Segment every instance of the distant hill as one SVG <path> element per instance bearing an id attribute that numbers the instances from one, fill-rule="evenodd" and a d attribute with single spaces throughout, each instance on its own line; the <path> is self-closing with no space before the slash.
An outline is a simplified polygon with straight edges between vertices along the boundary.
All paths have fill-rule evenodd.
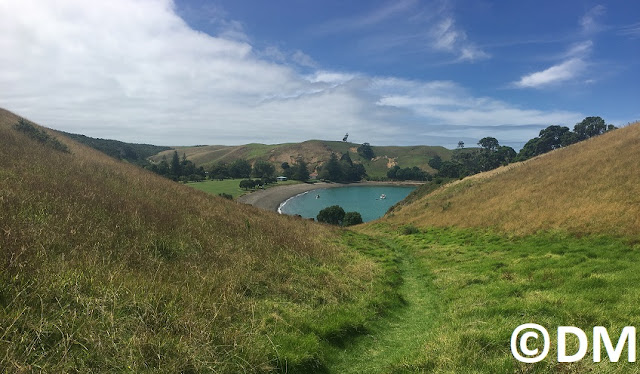
<path id="1" fill-rule="evenodd" d="M 300 157 L 304 159 L 312 169 L 328 160 L 331 153 L 343 154 L 349 152 L 350 156 L 353 161 L 362 163 L 370 176 L 383 177 L 391 166 L 397 165 L 403 168 L 417 166 L 426 171 L 433 173 L 435 172 L 428 164 L 429 160 L 437 154 L 444 160 L 450 160 L 453 151 L 440 146 L 372 146 L 376 157 L 370 161 L 357 155 L 357 149 L 361 144 L 333 141 L 310 140 L 300 143 L 288 143 L 272 145 L 258 144 L 251 144 L 236 146 L 222 146 L 218 145 L 187 147 L 175 147 L 180 155 L 184 154 L 198 166 L 208 167 L 219 161 L 230 162 L 242 158 L 253 162 L 257 160 L 265 160 L 278 165 L 284 162 L 293 163 Z M 163 156 L 170 157 L 173 150 L 161 152 L 149 158 L 155 162 L 159 162 Z"/>
<path id="2" fill-rule="evenodd" d="M 134 166 L 117 161 L 58 132 L 28 123 L 24 132 L 15 126 L 20 118 L 0 108 L 0 306 L 0 349 L 3 353 L 0 366 L 7 372 L 214 372 L 218 373 L 312 371 L 320 365 L 323 343 L 360 329 L 385 303 L 391 285 L 379 279 L 385 271 L 377 262 L 348 246 L 343 231 L 293 217 L 279 215 L 203 193 Z"/>
<path id="3" fill-rule="evenodd" d="M 160 152 L 170 150 L 171 147 L 146 144 L 128 143 L 114 140 L 88 137 L 84 135 L 70 133 L 59 131 L 63 135 L 85 145 L 98 150 L 114 158 L 126 161 L 141 166 L 149 164 L 147 158 Z"/>
<path id="4" fill-rule="evenodd" d="M 410 223 L 422 227 L 435 226 L 487 227 L 518 233 L 533 233 L 539 230 L 565 230 L 575 233 L 602 233 L 618 235 L 637 235 L 640 229 L 640 122 L 567 147 L 555 150 L 524 162 L 516 163 L 457 181 L 420 197 L 420 190 L 411 198 L 412 202 L 396 209 L 388 220 L 400 224 Z"/>

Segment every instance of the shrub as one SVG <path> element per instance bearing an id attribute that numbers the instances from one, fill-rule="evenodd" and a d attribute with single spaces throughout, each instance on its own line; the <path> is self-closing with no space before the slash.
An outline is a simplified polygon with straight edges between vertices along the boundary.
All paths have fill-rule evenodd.
<path id="1" fill-rule="evenodd" d="M 317 217 L 317 221 L 320 222 L 337 225 L 340 225 L 345 217 L 345 213 L 342 207 L 338 206 L 339 205 L 335 205 L 323 209 L 318 213 Z"/>
<path id="2" fill-rule="evenodd" d="M 13 127 L 17 130 L 24 133 L 31 138 L 39 142 L 56 150 L 68 153 L 70 152 L 67 146 L 54 137 L 53 137 L 46 132 L 37 128 L 26 120 L 21 117 L 18 122 Z"/>
<path id="3" fill-rule="evenodd" d="M 218 195 L 223 198 L 230 200 L 233 200 L 233 196 L 231 194 L 225 193 L 219 193 Z"/>
<path id="4" fill-rule="evenodd" d="M 405 225 L 400 227 L 400 230 L 401 234 L 406 235 L 410 235 L 420 233 L 419 229 L 418 228 L 414 226 L 409 224 L 410 225 Z"/>
<path id="5" fill-rule="evenodd" d="M 360 213 L 358 212 L 346 212 L 344 216 L 342 223 L 343 226 L 350 226 L 363 223 L 362 217 Z"/>

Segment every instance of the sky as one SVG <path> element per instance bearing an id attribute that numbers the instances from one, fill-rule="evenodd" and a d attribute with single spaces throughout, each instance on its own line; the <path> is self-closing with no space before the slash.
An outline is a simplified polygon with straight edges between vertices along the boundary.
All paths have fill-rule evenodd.
<path id="1" fill-rule="evenodd" d="M 587 116 L 599 116 L 618 127 L 640 119 L 640 1 L 583 1 L 387 0 L 353 1 L 121 0 L 99 1 L 73 0 L 0 0 L 0 106 L 45 126 L 95 137 L 162 145 L 281 143 L 312 139 L 339 140 L 348 132 L 350 141 L 378 145 L 441 145 L 452 149 L 462 140 L 469 147 L 487 135 L 517 149 L 549 124 L 571 127 Z"/>

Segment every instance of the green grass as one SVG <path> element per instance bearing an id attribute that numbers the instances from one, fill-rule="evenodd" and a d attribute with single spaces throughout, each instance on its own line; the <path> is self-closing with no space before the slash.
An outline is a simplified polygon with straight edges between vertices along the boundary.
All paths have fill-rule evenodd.
<path id="1" fill-rule="evenodd" d="M 211 194 L 217 195 L 224 193 L 232 195 L 234 199 L 245 194 L 250 192 L 239 187 L 239 184 L 242 179 L 226 179 L 221 181 L 217 180 L 208 180 L 201 182 L 197 182 L 187 183 L 186 185 Z M 266 188 L 271 188 L 277 186 L 294 184 L 298 184 L 302 182 L 292 180 L 288 180 L 283 182 L 279 182 L 266 186 Z"/>
<path id="2" fill-rule="evenodd" d="M 373 361 L 361 359 L 362 352 L 374 352 L 381 357 L 394 357 L 417 340 L 427 339 L 411 352 L 387 360 L 396 363 L 378 372 L 466 372 L 489 373 L 534 372 L 588 372 L 621 373 L 640 372 L 637 365 L 623 362 L 611 363 L 604 357 L 603 363 L 593 364 L 591 345 L 584 360 L 577 363 L 557 363 L 555 332 L 558 326 L 576 326 L 586 332 L 590 342 L 593 326 L 606 326 L 614 340 L 624 326 L 637 326 L 640 322 L 638 311 L 640 296 L 636 291 L 640 278 L 640 246 L 637 241 L 607 236 L 589 236 L 577 237 L 557 232 L 540 233 L 523 237 L 516 237 L 475 229 L 429 229 L 406 235 L 396 228 L 379 223 L 363 227 L 365 232 L 393 240 L 406 251 L 406 259 L 411 267 L 404 266 L 404 285 L 400 293 L 407 299 L 421 295 L 435 302 L 405 306 L 409 314 L 398 311 L 391 314 L 369 338 L 341 353 L 348 361 L 338 368 L 351 367 L 352 372 L 364 372 Z M 509 344 L 512 331 L 521 324 L 531 322 L 541 324 L 551 332 L 551 351 L 546 360 L 536 364 L 521 364 L 511 356 Z M 421 287 L 415 287 L 417 277 L 422 276 Z M 427 331 L 418 331 L 421 323 Z M 620 361 L 626 359 L 626 348 Z M 410 341 L 401 342 L 404 336 Z M 568 352 L 576 351 L 574 345 Z"/>
<path id="3" fill-rule="evenodd" d="M 328 366 L 332 373 L 383 373 L 398 367 L 403 367 L 416 358 L 421 348 L 427 341 L 436 321 L 438 315 L 439 301 L 429 272 L 424 268 L 417 266 L 416 260 L 411 252 L 386 239 L 385 243 L 398 257 L 398 274 L 403 281 L 395 288 L 402 300 L 402 304 L 396 305 L 388 310 L 384 317 L 369 324 L 369 328 L 366 332 L 331 347 L 328 356 Z"/>

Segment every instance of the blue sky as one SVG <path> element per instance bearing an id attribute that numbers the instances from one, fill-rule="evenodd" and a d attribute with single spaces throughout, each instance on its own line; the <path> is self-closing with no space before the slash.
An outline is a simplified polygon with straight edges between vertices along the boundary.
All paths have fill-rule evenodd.
<path id="1" fill-rule="evenodd" d="M 338 140 L 348 131 L 353 141 L 377 144 L 424 144 L 454 147 L 460 139 L 470 146 L 486 135 L 517 149 L 551 123 L 572 126 L 586 116 L 597 115 L 618 126 L 640 119 L 640 2 L 631 1 L 592 2 L 588 1 L 430 1 L 408 0 L 384 1 L 290 1 L 114 0 L 107 4 L 77 0 L 0 2 L 0 46 L 15 52 L 0 58 L 0 105 L 50 127 L 106 138 L 171 145 L 200 144 L 280 143 L 315 138 Z"/>

